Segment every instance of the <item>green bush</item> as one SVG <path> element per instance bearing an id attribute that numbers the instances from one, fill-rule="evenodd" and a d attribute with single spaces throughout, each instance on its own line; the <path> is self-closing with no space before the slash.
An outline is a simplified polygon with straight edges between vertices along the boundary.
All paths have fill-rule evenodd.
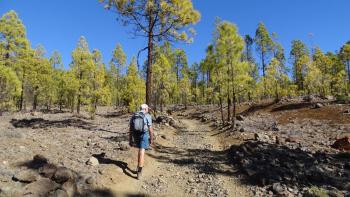
<path id="1" fill-rule="evenodd" d="M 326 190 L 325 189 L 314 186 L 312 186 L 312 187 L 308 189 L 305 195 L 307 197 L 328 197 L 328 194 Z"/>
<path id="2" fill-rule="evenodd" d="M 342 95 L 340 95 L 336 97 L 336 101 L 339 103 L 343 103 L 347 104 L 350 103 L 350 96 Z"/>

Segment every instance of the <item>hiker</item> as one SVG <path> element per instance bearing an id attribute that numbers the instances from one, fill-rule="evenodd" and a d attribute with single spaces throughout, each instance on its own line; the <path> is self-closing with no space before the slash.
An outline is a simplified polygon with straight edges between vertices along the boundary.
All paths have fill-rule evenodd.
<path id="1" fill-rule="evenodd" d="M 141 179 L 142 169 L 144 165 L 144 156 L 145 150 L 149 149 L 149 147 L 152 143 L 153 139 L 152 140 L 153 135 L 152 120 L 151 115 L 147 112 L 149 112 L 149 108 L 147 104 L 142 104 L 141 107 L 141 111 L 135 113 L 132 117 L 130 121 L 129 138 L 129 142 L 130 146 L 137 148 L 138 148 L 138 163 L 136 171 L 137 173 L 137 179 Z"/>

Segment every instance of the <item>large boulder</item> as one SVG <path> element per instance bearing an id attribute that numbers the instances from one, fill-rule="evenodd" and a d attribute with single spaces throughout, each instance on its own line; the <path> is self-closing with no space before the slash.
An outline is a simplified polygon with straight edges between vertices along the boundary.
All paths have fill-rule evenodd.
<path id="1" fill-rule="evenodd" d="M 38 174 L 35 172 L 31 170 L 23 170 L 25 171 L 20 171 L 20 172 L 13 176 L 13 180 L 16 181 L 22 182 L 25 183 L 30 183 L 36 181 L 38 177 Z"/>
<path id="2" fill-rule="evenodd" d="M 25 186 L 23 196 L 37 197 L 40 196 L 48 196 L 51 191 L 53 191 L 59 187 L 59 185 L 53 181 L 47 178 L 43 178 L 31 183 Z"/>

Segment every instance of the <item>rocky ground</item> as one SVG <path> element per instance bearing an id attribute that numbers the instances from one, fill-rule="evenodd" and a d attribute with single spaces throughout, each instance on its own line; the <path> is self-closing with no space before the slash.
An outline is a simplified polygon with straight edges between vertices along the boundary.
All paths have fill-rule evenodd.
<path id="1" fill-rule="evenodd" d="M 240 105 L 235 128 L 221 127 L 219 109 L 215 106 L 192 106 L 187 110 L 180 107 L 169 108 L 168 113 L 173 113 L 155 118 L 156 141 L 151 150 L 147 151 L 146 162 L 142 180 L 136 180 L 134 172 L 136 165 L 136 150 L 128 146 L 128 122 L 131 115 L 121 110 L 115 110 L 111 108 L 100 108 L 95 120 L 88 119 L 86 113 L 78 116 L 67 112 L 44 112 L 4 114 L 0 118 L 0 196 L 214 196 L 328 196 L 350 196 L 350 153 L 330 147 L 335 140 L 350 135 L 349 104 L 338 104 L 328 100 L 313 102 L 299 100 L 282 101 L 276 104 L 254 105 Z"/>
<path id="2" fill-rule="evenodd" d="M 350 153 L 332 148 L 332 146 L 337 139 L 347 139 L 344 145 L 349 146 L 349 138 L 343 138 L 350 135 L 350 117 L 349 112 L 350 106 L 346 104 L 338 104 L 330 101 L 308 102 L 298 100 L 294 102 L 285 102 L 274 104 L 267 104 L 258 106 L 244 107 L 237 119 L 234 131 L 230 128 L 222 127 L 223 132 L 228 129 L 226 141 L 230 138 L 238 140 L 238 144 L 230 146 L 229 151 L 232 164 L 239 169 L 238 174 L 243 176 L 241 181 L 250 186 L 255 196 L 313 196 L 318 192 L 317 196 L 350 196 Z M 220 122 L 218 112 L 213 114 L 213 109 L 198 112 L 199 108 L 192 114 L 204 122 L 214 122 L 213 126 L 218 126 Z"/>

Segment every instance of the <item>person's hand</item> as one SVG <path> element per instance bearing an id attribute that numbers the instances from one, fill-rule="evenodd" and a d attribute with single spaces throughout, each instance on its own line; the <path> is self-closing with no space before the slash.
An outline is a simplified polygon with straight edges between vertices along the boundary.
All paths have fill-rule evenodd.
<path id="1" fill-rule="evenodd" d="M 151 139 L 150 137 L 149 140 L 150 145 L 152 145 L 153 141 L 152 137 Z"/>

